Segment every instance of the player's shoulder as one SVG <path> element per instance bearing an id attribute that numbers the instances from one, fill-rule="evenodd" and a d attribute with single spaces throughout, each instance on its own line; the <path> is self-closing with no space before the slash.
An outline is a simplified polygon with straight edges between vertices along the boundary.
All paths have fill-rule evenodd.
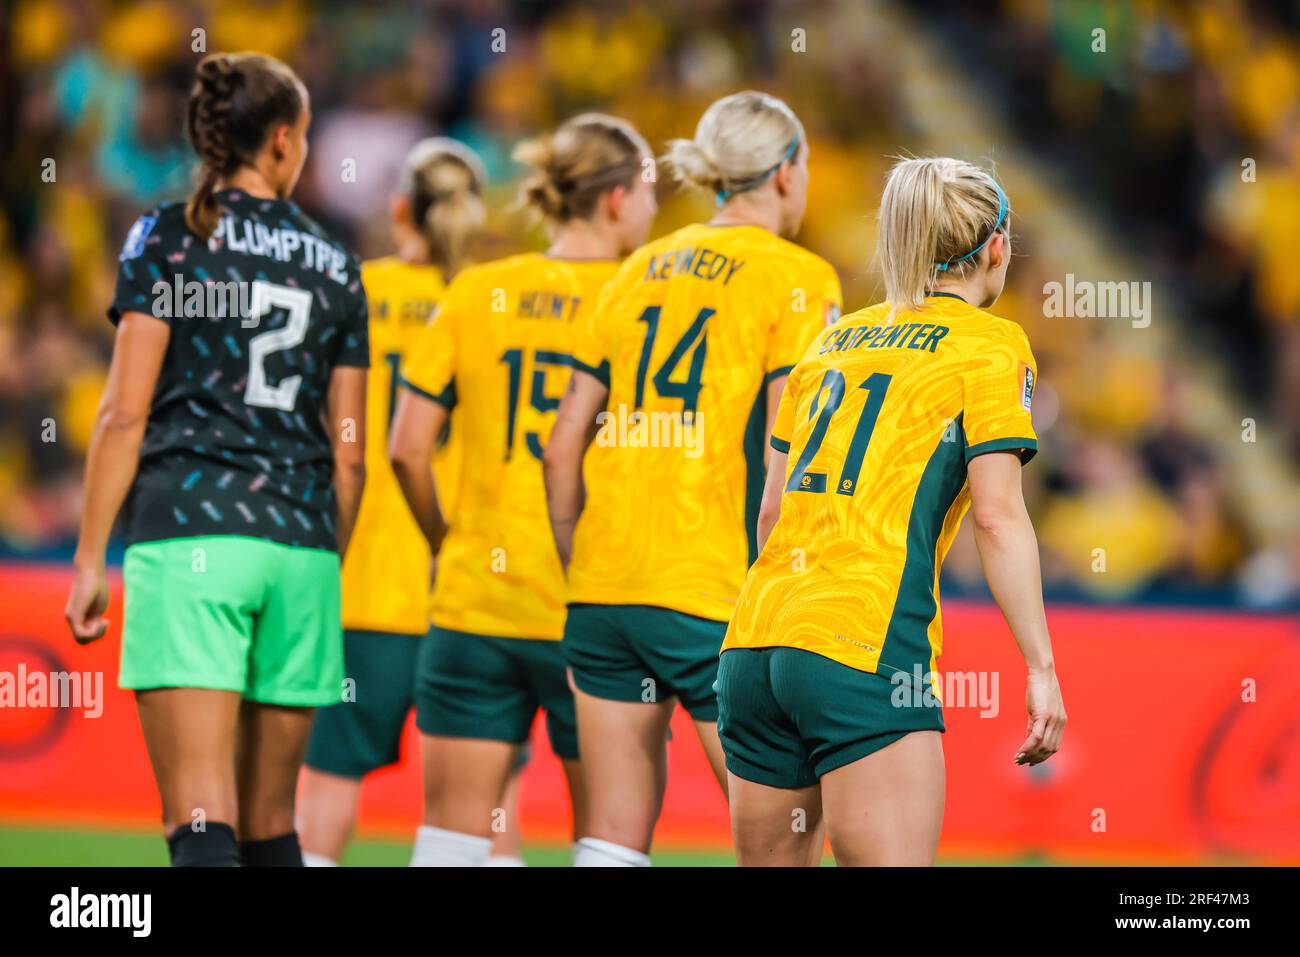
<path id="1" fill-rule="evenodd" d="M 349 271 L 354 275 L 359 275 L 361 270 L 361 261 L 341 239 L 335 236 L 291 200 L 283 200 L 288 207 L 295 227 L 301 232 L 311 235 L 321 242 L 339 251 L 346 259 Z M 264 201 L 269 205 L 270 201 Z"/>
<path id="2" fill-rule="evenodd" d="M 362 261 L 361 268 L 363 279 L 384 279 L 399 272 L 401 266 L 405 265 L 398 256 L 383 256 Z"/>
<path id="3" fill-rule="evenodd" d="M 119 261 L 124 262 L 138 258 L 153 246 L 168 252 L 197 240 L 185 222 L 185 202 L 169 201 L 160 204 L 137 216 L 128 230 L 119 254 Z"/>
<path id="4" fill-rule="evenodd" d="M 508 276 L 530 276 L 539 274 L 554 268 L 559 261 L 553 260 L 542 253 L 530 251 L 515 254 L 467 267 L 457 276 L 468 282 L 480 282 Z"/>
<path id="5" fill-rule="evenodd" d="M 857 327 L 868 327 L 882 325 L 888 313 L 888 303 L 879 303 L 840 316 L 817 332 L 808 345 L 802 358 L 800 365 L 815 362 L 828 351 L 828 344 L 845 338 L 845 333 Z"/>
<path id="6" fill-rule="evenodd" d="M 787 265 L 796 272 L 838 278 L 835 269 L 826 259 L 801 245 L 767 230 L 761 230 L 756 236 L 755 245 L 766 252 L 774 262 Z"/>
<path id="7" fill-rule="evenodd" d="M 543 271 L 546 257 L 534 252 L 525 252 L 466 266 L 458 272 L 448 285 L 448 292 L 458 294 L 486 287 L 503 287 Z"/>
<path id="8" fill-rule="evenodd" d="M 691 247 L 696 240 L 700 225 L 696 223 L 681 227 L 644 243 L 624 258 L 617 272 L 617 278 L 622 279 L 629 277 L 639 279 L 644 275 L 650 262 L 672 251 Z"/>
<path id="9" fill-rule="evenodd" d="M 853 326 L 874 325 L 882 323 L 888 314 L 889 306 L 888 302 L 880 302 L 843 315 L 835 322 L 827 327 L 827 331 L 839 330 Z"/>
<path id="10" fill-rule="evenodd" d="M 363 260 L 360 267 L 363 280 L 372 294 L 378 288 L 408 283 L 426 286 L 431 284 L 440 289 L 446 284 L 442 271 L 435 265 L 410 263 L 394 255 Z"/>
<path id="11" fill-rule="evenodd" d="M 1029 349 L 1029 338 L 1021 325 L 1013 320 L 995 314 L 983 309 L 975 308 L 970 322 L 971 332 L 989 344 L 1004 344 L 1017 349 Z"/>
<path id="12" fill-rule="evenodd" d="M 549 288 L 559 290 L 581 288 L 592 284 L 600 286 L 613 276 L 620 267 L 620 261 L 612 259 L 570 259 L 552 256 L 539 252 L 524 252 L 469 267 L 461 271 L 453 282 L 463 288 Z"/>
<path id="13" fill-rule="evenodd" d="M 710 238 L 712 244 L 743 265 L 738 270 L 737 276 L 751 281 L 765 276 L 781 287 L 806 289 L 811 294 L 820 295 L 828 288 L 835 290 L 834 298 L 839 299 L 839 279 L 834 267 L 825 259 L 808 249 L 763 227 L 748 225 L 713 229 Z"/>

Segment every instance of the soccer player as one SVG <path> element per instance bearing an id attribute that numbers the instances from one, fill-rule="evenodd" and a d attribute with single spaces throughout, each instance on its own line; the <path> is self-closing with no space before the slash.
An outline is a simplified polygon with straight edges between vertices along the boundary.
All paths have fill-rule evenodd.
<path id="1" fill-rule="evenodd" d="M 726 753 L 734 837 L 740 864 L 793 865 L 815 861 L 821 849 L 808 846 L 823 815 L 836 861 L 848 865 L 933 864 L 944 804 L 943 723 L 935 662 L 942 649 L 937 572 L 968 508 L 988 582 L 1027 663 L 1028 736 L 1013 758 L 1017 764 L 1038 764 L 1060 748 L 1065 716 L 1045 619 L 1036 538 L 1022 498 L 1020 469 L 1038 448 L 1030 414 L 1036 367 L 1026 336 L 1016 324 L 986 312 L 1003 289 L 1011 252 L 1008 197 L 987 172 L 966 162 L 941 158 L 902 160 L 889 174 L 880 209 L 878 249 L 888 300 L 846 317 L 816 338 L 792 373 L 777 418 L 759 528 L 766 543 L 745 584 L 727 635 L 719 667 L 720 736 Z M 791 829 L 792 814 L 804 810 L 808 830 Z"/>
<path id="2" fill-rule="evenodd" d="M 309 741 L 299 800 L 299 821 L 306 864 L 328 866 L 339 861 L 354 829 L 363 776 L 398 760 L 401 734 L 412 705 L 416 654 L 427 627 L 431 560 L 430 549 L 407 507 L 387 459 L 388 429 L 395 405 L 399 366 L 409 346 L 427 322 L 448 281 L 463 265 L 468 244 L 484 220 L 485 171 L 479 157 L 461 143 L 445 138 L 429 138 L 417 143 L 406 158 L 390 208 L 396 255 L 363 263 L 362 276 L 369 303 L 371 373 L 367 398 L 366 461 L 368 479 L 348 556 L 342 567 L 342 608 L 346 676 L 354 682 L 350 696 L 318 713 Z M 435 468 L 449 479 L 454 476 L 461 437 L 457 429 L 454 442 L 438 449 Z"/>
<path id="3" fill-rule="evenodd" d="M 88 452 L 84 512 L 66 618 L 78 642 L 96 641 L 106 630 L 105 546 L 116 515 L 126 503 L 125 603 L 120 684 L 136 691 L 140 720 L 156 778 L 173 865 L 303 865 L 293 817 L 295 789 L 314 709 L 338 700 L 343 674 L 339 571 L 357 515 L 364 479 L 367 307 L 357 261 L 289 200 L 307 154 L 309 94 L 289 67 L 265 55 L 217 53 L 200 61 L 188 104 L 188 134 L 201 162 L 202 182 L 187 203 L 165 204 L 137 220 L 126 239 L 109 316 L 117 328 L 110 372 Z"/>
<path id="4" fill-rule="evenodd" d="M 503 787 L 539 708 L 545 710 L 550 745 L 563 762 L 574 806 L 574 837 L 586 833 L 574 708 L 560 647 L 565 610 L 563 574 L 548 525 L 541 459 L 570 372 L 572 331 L 586 320 L 621 257 L 644 241 L 656 211 L 650 151 L 639 134 L 620 119 L 589 113 L 568 121 L 552 134 L 521 145 L 515 156 L 532 170 L 522 186 L 522 200 L 550 224 L 554 236 L 547 252 L 520 255 L 466 269 L 448 288 L 423 339 L 402 367 L 402 388 L 389 452 L 408 504 L 439 562 L 430 630 L 420 650 L 416 692 L 417 725 L 422 733 L 426 813 L 415 842 L 413 866 L 481 865 L 489 855 L 490 835 L 499 828 Z M 445 524 L 429 460 L 434 441 L 453 408 L 465 442 L 463 466 L 453 480 L 457 505 Z"/>
<path id="5" fill-rule="evenodd" d="M 612 280 L 574 349 L 574 376 L 546 451 L 545 470 L 551 520 L 560 555 L 568 567 L 568 612 L 563 644 L 574 684 L 589 806 L 589 834 L 579 842 L 579 866 L 645 866 L 666 783 L 665 734 L 677 700 L 689 713 L 720 783 L 726 787 L 713 684 L 726 625 L 752 556 L 766 441 L 787 374 L 815 333 L 838 314 L 841 294 L 837 274 L 827 262 L 789 241 L 799 228 L 805 208 L 809 148 L 801 123 L 784 102 L 760 92 L 741 92 L 710 105 L 691 140 L 673 142 L 668 160 L 682 181 L 711 191 L 719 208 L 711 222 L 687 226 L 634 252 Z"/>

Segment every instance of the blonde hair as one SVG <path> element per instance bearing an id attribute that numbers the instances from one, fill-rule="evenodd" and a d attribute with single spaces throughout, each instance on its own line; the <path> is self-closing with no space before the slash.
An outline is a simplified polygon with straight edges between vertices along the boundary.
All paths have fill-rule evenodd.
<path id="1" fill-rule="evenodd" d="M 733 195 L 759 187 L 768 180 L 782 162 L 793 159 L 805 137 L 803 126 L 788 105 L 776 97 L 757 91 L 744 91 L 721 98 L 711 104 L 698 122 L 693 139 L 671 140 L 665 159 L 680 182 L 713 192 L 720 205 Z"/>
<path id="2" fill-rule="evenodd" d="M 575 219 L 586 219 L 591 217 L 601 196 L 617 186 L 630 187 L 652 153 L 644 139 L 627 121 L 601 113 L 586 113 L 569 119 L 553 132 L 523 142 L 516 147 L 512 158 L 530 168 L 520 186 L 519 204 L 533 211 L 549 224 L 556 225 Z"/>
<path id="3" fill-rule="evenodd" d="M 901 159 L 891 168 L 883 193 L 879 214 L 878 254 L 891 316 L 901 309 L 922 308 L 926 292 L 936 284 L 939 275 L 964 277 L 979 267 L 980 252 L 997 231 L 1009 236 L 1009 206 L 1005 194 L 989 172 L 971 163 L 947 157 Z"/>
<path id="4" fill-rule="evenodd" d="M 398 190 L 410 203 L 412 220 L 428 242 L 432 259 L 449 275 L 456 273 L 463 263 L 469 242 L 485 220 L 486 211 L 482 197 L 486 182 L 486 171 L 480 158 L 464 144 L 444 137 L 433 137 L 419 141 L 408 154 L 399 177 Z"/>

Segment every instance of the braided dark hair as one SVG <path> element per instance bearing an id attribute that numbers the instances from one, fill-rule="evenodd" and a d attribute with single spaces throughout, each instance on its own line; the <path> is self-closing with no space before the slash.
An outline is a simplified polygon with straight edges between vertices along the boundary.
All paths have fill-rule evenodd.
<path id="1" fill-rule="evenodd" d="M 259 54 L 211 54 L 199 62 L 188 102 L 187 123 L 188 137 L 200 161 L 200 182 L 187 203 L 185 218 L 189 228 L 205 241 L 216 228 L 220 212 L 213 193 L 219 180 L 250 164 L 275 126 L 296 122 L 304 106 L 300 82 L 295 73 L 281 61 Z"/>

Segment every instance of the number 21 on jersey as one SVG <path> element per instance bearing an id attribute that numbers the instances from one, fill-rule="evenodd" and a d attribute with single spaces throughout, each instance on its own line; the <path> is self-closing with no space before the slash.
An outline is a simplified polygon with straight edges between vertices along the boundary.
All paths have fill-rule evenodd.
<path id="1" fill-rule="evenodd" d="M 809 411 L 809 419 L 817 418 L 808 441 L 798 458 L 785 487 L 785 491 L 824 493 L 827 489 L 827 474 L 808 470 L 821 447 L 833 416 L 840 407 L 845 397 L 846 379 L 840 370 L 832 368 L 825 372 Z M 856 492 L 861 466 L 892 377 L 883 373 L 872 373 L 857 387 L 869 393 L 860 413 L 836 487 L 837 494 L 852 496 Z"/>

